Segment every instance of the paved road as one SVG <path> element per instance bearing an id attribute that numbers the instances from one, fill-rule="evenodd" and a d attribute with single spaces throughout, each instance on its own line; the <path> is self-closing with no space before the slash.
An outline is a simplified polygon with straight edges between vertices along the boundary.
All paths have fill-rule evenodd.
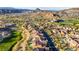
<path id="1" fill-rule="evenodd" d="M 46 33 L 43 29 L 40 29 L 40 27 L 35 24 L 34 25 L 33 21 L 30 21 L 29 24 L 35 29 L 39 32 L 42 32 L 43 36 L 47 39 L 48 43 L 48 47 L 50 48 L 50 51 L 60 51 L 55 47 L 52 37 L 51 39 L 47 32 Z M 44 27 L 41 27 L 42 28 Z"/>
<path id="2" fill-rule="evenodd" d="M 48 40 L 48 46 L 50 49 L 50 51 L 58 51 L 58 50 L 55 46 L 52 38 L 50 38 L 50 37 L 47 32 L 46 32 L 42 29 L 41 29 L 33 23 L 31 23 L 32 25 L 30 26 L 34 27 L 37 31 L 42 33 L 44 37 Z M 35 26 L 33 26 L 33 25 L 34 25 Z"/>
<path id="3" fill-rule="evenodd" d="M 48 45 L 50 49 L 50 51 L 58 51 L 58 50 L 55 46 L 53 41 L 52 43 L 53 39 L 51 38 L 50 37 L 43 29 L 39 30 L 42 31 L 42 32 L 44 36 L 48 41 Z"/>

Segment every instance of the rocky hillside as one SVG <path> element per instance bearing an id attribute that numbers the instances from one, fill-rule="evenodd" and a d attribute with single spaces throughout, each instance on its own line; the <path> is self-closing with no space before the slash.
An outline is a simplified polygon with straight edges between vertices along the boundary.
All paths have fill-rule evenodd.
<path id="1" fill-rule="evenodd" d="M 67 9 L 60 11 L 58 11 L 57 14 L 61 17 L 66 17 L 64 18 L 69 17 L 79 17 L 79 8 L 69 8 L 71 9 Z"/>

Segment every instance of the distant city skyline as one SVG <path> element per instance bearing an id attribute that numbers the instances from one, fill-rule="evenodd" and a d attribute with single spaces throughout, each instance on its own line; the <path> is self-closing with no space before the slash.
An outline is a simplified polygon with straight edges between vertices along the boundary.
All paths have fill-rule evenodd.
<path id="1" fill-rule="evenodd" d="M 38 8 L 42 10 L 60 10 L 69 9 L 69 7 L 15 7 L 13 8 L 25 9 L 29 9 L 36 10 L 34 9 Z"/>

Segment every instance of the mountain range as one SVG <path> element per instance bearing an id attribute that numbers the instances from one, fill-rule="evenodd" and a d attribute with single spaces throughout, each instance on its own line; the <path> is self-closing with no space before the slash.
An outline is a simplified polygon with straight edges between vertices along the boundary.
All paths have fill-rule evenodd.
<path id="1" fill-rule="evenodd" d="M 32 11 L 29 9 L 21 9 L 9 7 L 0 7 L 0 14 L 13 13 L 22 13 L 28 11 Z"/>

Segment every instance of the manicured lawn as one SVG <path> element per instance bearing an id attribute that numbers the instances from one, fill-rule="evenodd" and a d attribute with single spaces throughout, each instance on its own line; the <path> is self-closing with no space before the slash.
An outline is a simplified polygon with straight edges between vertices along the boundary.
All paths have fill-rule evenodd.
<path id="1" fill-rule="evenodd" d="M 67 25 L 68 26 L 69 25 L 74 26 L 75 24 L 79 24 L 79 20 L 76 19 L 72 20 L 66 20 L 63 22 L 58 23 L 61 25 Z"/>
<path id="2" fill-rule="evenodd" d="M 74 25 L 79 24 L 79 19 L 68 19 L 64 20 L 64 22 L 58 22 L 60 23 L 56 22 L 49 22 L 49 24 L 53 24 L 62 26 L 66 25 L 64 26 L 76 26 Z"/>
<path id="3" fill-rule="evenodd" d="M 12 35 L 9 37 L 4 39 L 0 44 L 0 51 L 9 51 L 14 44 L 22 38 L 21 36 L 21 32 L 16 31 L 12 31 Z"/>

